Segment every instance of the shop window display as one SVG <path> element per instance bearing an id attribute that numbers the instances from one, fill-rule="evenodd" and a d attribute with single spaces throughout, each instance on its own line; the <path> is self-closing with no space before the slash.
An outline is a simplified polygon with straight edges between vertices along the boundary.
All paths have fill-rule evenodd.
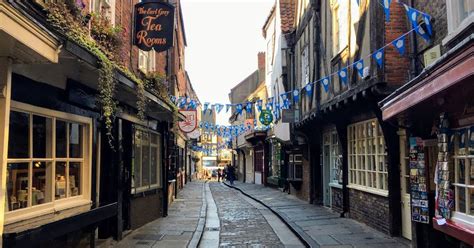
<path id="1" fill-rule="evenodd" d="M 81 195 L 81 177 L 84 160 L 83 148 L 84 144 L 83 133 L 86 125 L 57 119 L 53 117 L 20 111 L 12 110 L 10 114 L 10 125 L 8 154 L 7 181 L 7 211 L 13 211 L 34 206 L 41 205 L 65 198 Z"/>

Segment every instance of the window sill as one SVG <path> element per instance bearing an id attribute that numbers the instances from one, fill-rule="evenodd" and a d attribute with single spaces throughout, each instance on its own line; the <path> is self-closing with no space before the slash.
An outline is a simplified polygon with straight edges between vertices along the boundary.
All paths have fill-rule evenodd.
<path id="1" fill-rule="evenodd" d="M 363 186 L 357 185 L 349 185 L 346 187 L 353 189 L 369 193 L 385 197 L 388 197 L 388 191 L 375 189 Z"/>
<path id="2" fill-rule="evenodd" d="M 433 217 L 432 221 L 433 223 L 433 228 L 444 233 L 469 244 L 470 245 L 474 246 L 474 228 L 473 226 L 469 226 L 459 223 L 455 220 L 447 220 L 445 225 L 438 225 L 437 222 L 436 217 Z"/>
<path id="3" fill-rule="evenodd" d="M 442 45 L 445 46 L 449 44 L 452 41 L 458 36 L 465 31 L 468 27 L 474 23 L 474 15 L 471 15 L 461 23 L 458 27 L 451 31 L 448 30 L 448 34 L 447 35 L 442 41 Z"/>
<path id="4" fill-rule="evenodd" d="M 335 188 L 342 189 L 342 185 L 338 183 L 331 182 L 330 184 L 329 182 L 329 186 Z"/>
<path id="5" fill-rule="evenodd" d="M 131 194 L 134 195 L 146 194 L 152 191 L 163 188 L 157 185 L 154 185 L 149 187 L 143 188 L 145 187 L 139 188 L 132 188 Z"/>
<path id="6" fill-rule="evenodd" d="M 82 197 L 75 197 L 68 199 L 58 200 L 52 203 L 48 203 L 10 212 L 5 213 L 5 225 L 7 225 L 22 221 L 24 221 L 40 217 L 51 214 L 56 214 L 69 209 L 82 207 L 91 205 L 91 201 L 86 199 Z"/>

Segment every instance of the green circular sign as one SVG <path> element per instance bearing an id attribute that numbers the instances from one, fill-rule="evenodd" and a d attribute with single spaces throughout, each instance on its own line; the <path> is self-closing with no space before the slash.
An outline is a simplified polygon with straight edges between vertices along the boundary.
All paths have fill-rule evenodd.
<path id="1" fill-rule="evenodd" d="M 271 124 L 273 120 L 273 115 L 270 110 L 262 110 L 259 117 L 260 122 L 264 125 L 267 126 Z"/>

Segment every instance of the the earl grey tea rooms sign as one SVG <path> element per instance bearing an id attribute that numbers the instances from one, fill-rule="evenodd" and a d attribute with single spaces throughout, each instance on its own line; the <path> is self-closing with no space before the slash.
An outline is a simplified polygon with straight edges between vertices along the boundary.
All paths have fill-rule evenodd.
<path id="1" fill-rule="evenodd" d="M 145 1 L 135 5 L 135 13 L 134 44 L 140 49 L 146 51 L 153 49 L 157 52 L 165 51 L 173 45 L 174 10 L 174 6 L 163 2 L 151 1 Z"/>

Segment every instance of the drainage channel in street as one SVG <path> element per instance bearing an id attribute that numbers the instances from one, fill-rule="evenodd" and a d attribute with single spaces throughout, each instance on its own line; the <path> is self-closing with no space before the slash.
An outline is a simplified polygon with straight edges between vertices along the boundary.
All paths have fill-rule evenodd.
<path id="1" fill-rule="evenodd" d="M 280 220 L 280 218 L 273 213 L 262 204 L 246 196 L 239 192 L 238 196 L 257 210 L 262 215 L 278 237 L 283 245 L 286 247 L 306 247 L 291 230 L 289 230 L 286 224 Z M 208 182 L 205 185 L 205 197 L 207 206 L 206 215 L 206 222 L 202 237 L 200 242 L 199 247 L 219 247 L 220 243 L 220 221 L 218 213 L 218 209 Z M 219 184 L 220 187 L 227 187 L 223 184 Z"/>

